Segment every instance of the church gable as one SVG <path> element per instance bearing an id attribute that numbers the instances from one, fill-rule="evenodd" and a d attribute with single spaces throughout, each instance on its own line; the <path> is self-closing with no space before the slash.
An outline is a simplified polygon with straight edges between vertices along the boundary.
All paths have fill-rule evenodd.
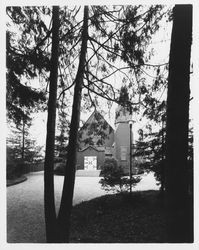
<path id="1" fill-rule="evenodd" d="M 78 138 L 79 144 L 79 149 L 82 149 L 90 145 L 97 147 L 108 147 L 112 146 L 114 139 L 114 131 L 113 129 L 99 112 L 95 110 L 89 118 L 81 128 L 80 127 L 79 134 L 79 140 Z"/>
<path id="2" fill-rule="evenodd" d="M 128 91 L 125 86 L 121 88 L 120 101 L 121 105 L 118 106 L 116 111 L 115 130 L 113 129 L 99 112 L 95 110 L 79 131 L 79 148 L 77 160 L 78 169 L 91 170 L 99 170 L 103 165 L 106 158 L 110 158 L 114 157 L 117 161 L 119 166 L 121 166 L 126 174 L 128 173 L 131 166 L 132 158 L 131 159 L 133 151 L 132 150 L 132 126 L 129 125 L 132 120 L 132 112 L 131 105 L 130 101 L 128 97 Z"/>

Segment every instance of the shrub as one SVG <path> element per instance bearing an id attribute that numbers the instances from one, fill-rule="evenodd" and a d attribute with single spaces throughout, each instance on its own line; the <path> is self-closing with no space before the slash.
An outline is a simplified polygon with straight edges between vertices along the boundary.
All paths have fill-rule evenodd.
<path id="1" fill-rule="evenodd" d="M 25 167 L 26 165 L 22 163 L 19 163 L 15 162 L 17 163 L 12 162 L 8 162 L 6 168 L 6 178 L 9 179 L 13 179 L 19 177 L 24 173 Z"/>
<path id="2" fill-rule="evenodd" d="M 7 163 L 6 170 L 6 175 L 7 179 L 13 179 L 15 176 L 15 171 L 16 165 L 15 164 Z"/>
<path id="3" fill-rule="evenodd" d="M 130 188 L 130 184 L 134 187 L 140 180 L 142 178 L 138 177 L 133 177 L 132 176 L 131 181 L 128 177 L 124 176 L 124 172 L 121 166 L 118 167 L 117 161 L 114 159 L 106 159 L 102 170 L 100 175 L 102 178 L 99 182 L 104 190 L 108 191 L 112 191 L 121 192 L 128 191 Z"/>

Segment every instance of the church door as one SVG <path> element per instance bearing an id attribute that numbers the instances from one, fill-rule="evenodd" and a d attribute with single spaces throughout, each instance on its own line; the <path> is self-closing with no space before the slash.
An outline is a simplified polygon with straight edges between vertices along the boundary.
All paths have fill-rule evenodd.
<path id="1" fill-rule="evenodd" d="M 87 170 L 97 170 L 97 156 L 85 156 L 84 159 L 84 169 Z"/>

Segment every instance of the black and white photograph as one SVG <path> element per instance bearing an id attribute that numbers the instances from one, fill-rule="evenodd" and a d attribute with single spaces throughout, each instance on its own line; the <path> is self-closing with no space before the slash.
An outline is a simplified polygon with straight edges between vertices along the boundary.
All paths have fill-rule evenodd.
<path id="1" fill-rule="evenodd" d="M 87 246 L 119 248 L 142 246 L 162 246 L 195 248 L 198 241 L 198 182 L 196 178 L 199 174 L 196 168 L 199 117 L 198 110 L 197 87 L 199 63 L 195 39 L 199 38 L 198 31 L 197 15 L 198 5 L 195 1 L 168 2 L 132 1 L 123 2 L 95 1 L 86 2 L 52 1 L 6 1 L 1 5 L 2 23 L 1 34 L 5 38 L 2 56 L 5 63 L 1 64 L 4 89 L 2 97 L 6 104 L 1 106 L 3 123 L 2 133 L 5 141 L 5 149 L 0 150 L 4 156 L 5 163 L 1 194 L 5 203 L 1 230 L 5 248 L 19 247 L 18 243 L 36 246 L 75 247 L 79 249 Z"/>

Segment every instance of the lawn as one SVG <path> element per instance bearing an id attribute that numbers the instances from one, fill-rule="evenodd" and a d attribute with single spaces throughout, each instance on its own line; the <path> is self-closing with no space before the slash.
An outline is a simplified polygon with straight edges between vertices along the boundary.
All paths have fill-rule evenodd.
<path id="1" fill-rule="evenodd" d="M 159 191 L 138 191 L 131 194 L 118 194 L 106 195 L 77 205 L 73 208 L 72 219 L 71 237 L 70 240 L 71 243 L 144 243 L 160 243 L 165 242 L 165 220 L 165 215 L 163 203 Z"/>

